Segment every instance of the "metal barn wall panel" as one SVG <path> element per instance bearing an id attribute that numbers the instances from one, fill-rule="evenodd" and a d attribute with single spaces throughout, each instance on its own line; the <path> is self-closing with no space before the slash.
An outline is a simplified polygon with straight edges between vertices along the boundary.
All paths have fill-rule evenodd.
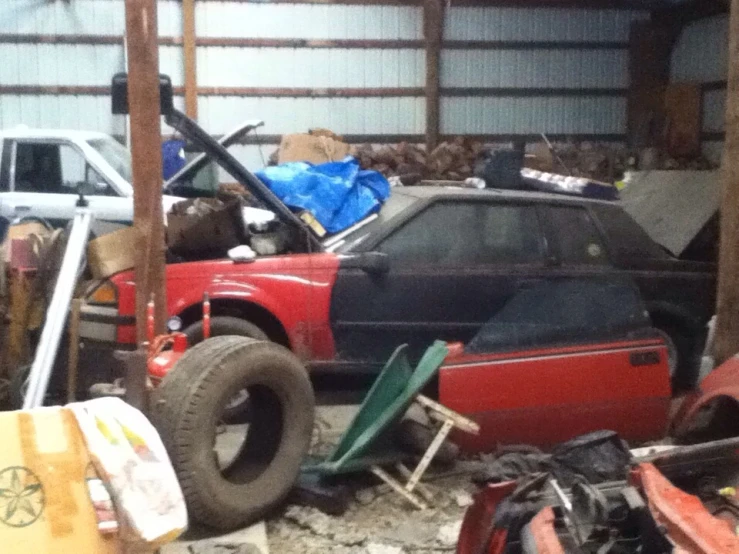
<path id="1" fill-rule="evenodd" d="M 85 86 L 104 86 L 110 84 L 112 76 L 117 72 L 125 70 L 124 51 L 121 45 L 51 44 L 0 44 L 0 85 Z M 160 50 L 160 71 L 171 76 L 174 84 L 178 87 L 184 83 L 182 47 L 162 46 Z"/>
<path id="2" fill-rule="evenodd" d="M 98 130 L 121 136 L 124 132 L 124 122 L 122 117 L 111 115 L 110 98 L 103 96 L 63 95 L 58 96 L 44 95 L 22 95 L 18 96 L 8 95 L 0 95 L 0 128 L 7 128 L 23 124 L 32 127 L 40 127 L 82 130 Z"/>
<path id="3" fill-rule="evenodd" d="M 48 2 L 36 0 L 1 0 L 0 5 L 0 21 L 2 25 L 1 33 L 33 34 L 93 34 L 97 35 L 108 34 L 122 34 L 125 27 L 124 0 L 75 0 L 71 2 Z"/>
<path id="4" fill-rule="evenodd" d="M 550 133 L 597 134 L 611 135 L 625 133 L 626 105 L 625 96 L 593 97 L 577 97 L 576 90 L 583 88 L 625 90 L 628 85 L 628 55 L 626 47 L 631 22 L 650 18 L 644 11 L 479 7 L 453 7 L 446 12 L 445 40 L 501 42 L 499 47 L 490 49 L 457 47 L 442 49 L 441 87 L 573 89 L 573 95 L 566 96 L 516 97 L 497 97 L 493 92 L 488 96 L 472 97 L 447 97 L 442 100 L 442 133 L 499 134 Z M 588 49 L 586 44 L 579 48 L 535 48 L 535 42 L 607 42 Z M 526 45 L 522 48 L 505 45 L 506 41 Z"/>
<path id="5" fill-rule="evenodd" d="M 388 87 L 423 87 L 425 83 L 425 61 L 423 49 L 361 49 L 259 48 L 199 47 L 197 51 L 198 75 L 199 85 L 213 87 L 223 86 L 238 87 L 332 87 L 365 88 Z"/>
<path id="6" fill-rule="evenodd" d="M 477 97 L 459 98 L 442 98 L 442 112 L 441 125 L 443 134 L 536 134 L 541 132 L 555 134 L 621 134 L 625 132 L 625 118 L 626 100 L 622 98 L 584 97 Z"/>
<path id="7" fill-rule="evenodd" d="M 265 121 L 265 127 L 259 130 L 264 134 L 279 134 L 301 132 L 313 127 L 327 127 L 341 134 L 420 134 L 424 132 L 425 120 L 424 99 L 411 97 L 351 98 L 234 97 L 217 96 L 208 96 L 199 98 L 199 121 L 212 134 L 223 134 L 240 122 L 249 119 L 260 119 Z"/>
<path id="8" fill-rule="evenodd" d="M 0 5 L 0 21 L 2 25 L 0 32 L 21 34 L 110 35 L 123 35 L 125 28 L 125 17 L 124 0 L 74 0 L 70 2 L 59 1 L 21 0 L 1 0 Z M 182 30 L 181 3 L 176 0 L 160 0 L 158 7 L 158 20 L 159 34 L 163 36 L 181 36 Z"/>
<path id="9" fill-rule="evenodd" d="M 703 96 L 702 130 L 706 132 L 720 132 L 724 131 L 725 123 L 725 104 L 726 90 L 712 90 L 704 93 Z"/>
<path id="10" fill-rule="evenodd" d="M 674 48 L 671 63 L 671 81 L 691 81 L 704 82 L 725 80 L 727 75 L 728 37 L 728 16 L 723 15 L 701 20 L 691 24 L 684 29 Z"/>
<path id="11" fill-rule="evenodd" d="M 446 12 L 445 29 L 445 38 L 449 40 L 520 41 L 628 41 L 630 22 L 636 19 L 648 19 L 648 13 L 622 10 L 561 9 L 544 8 L 524 9 L 517 8 L 453 7 Z"/>
<path id="12" fill-rule="evenodd" d="M 369 5 L 365 6 L 298 4 L 280 4 L 206 1 L 196 3 L 196 27 L 199 36 L 212 37 L 287 38 L 324 39 L 422 39 L 422 12 L 421 7 Z"/>
<path id="13" fill-rule="evenodd" d="M 624 88 L 628 85 L 627 50 L 510 50 L 455 50 L 445 49 L 442 55 L 441 78 L 442 86 L 455 87 L 535 87 L 577 88 Z"/>

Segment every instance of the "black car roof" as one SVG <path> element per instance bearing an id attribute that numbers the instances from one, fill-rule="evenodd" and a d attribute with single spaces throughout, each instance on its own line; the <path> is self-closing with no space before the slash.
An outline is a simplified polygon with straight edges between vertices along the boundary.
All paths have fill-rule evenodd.
<path id="1" fill-rule="evenodd" d="M 397 187 L 392 190 L 392 194 L 400 194 L 421 199 L 425 199 L 440 196 L 498 197 L 514 199 L 533 199 L 543 201 L 551 201 L 559 203 L 571 203 L 575 204 L 590 203 L 613 205 L 617 203 L 602 200 L 552 193 L 503 189 L 480 189 L 446 186 L 412 186 L 408 187 Z"/>

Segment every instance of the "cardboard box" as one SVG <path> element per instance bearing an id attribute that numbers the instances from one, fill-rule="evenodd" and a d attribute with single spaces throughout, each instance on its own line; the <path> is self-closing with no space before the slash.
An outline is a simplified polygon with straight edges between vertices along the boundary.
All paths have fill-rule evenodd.
<path id="1" fill-rule="evenodd" d="M 97 238 L 89 242 L 87 252 L 88 264 L 94 279 L 104 279 L 119 272 L 135 267 L 138 247 L 140 243 L 140 233 L 132 227 L 127 227 Z"/>
<path id="2" fill-rule="evenodd" d="M 87 554 L 117 554 L 126 552 L 117 535 L 102 535 L 98 530 L 96 515 L 88 493 L 87 478 L 97 478 L 83 439 L 72 412 L 62 408 L 42 408 L 34 411 L 0 412 L 0 429 L 3 447 L 0 453 L 0 488 L 4 493 L 0 499 L 0 549 L 3 554 L 51 554 L 64 553 Z"/>
<path id="3" fill-rule="evenodd" d="M 293 134 L 283 136 L 279 149 L 278 160 L 280 164 L 288 162 L 303 161 L 319 164 L 344 159 L 350 152 L 351 146 L 328 136 L 304 134 Z"/>
<path id="4" fill-rule="evenodd" d="M 9 227 L 2 246 L 3 255 L 4 255 L 6 263 L 10 262 L 12 251 L 11 245 L 14 240 L 19 239 L 24 239 L 33 234 L 41 236 L 46 236 L 50 234 L 50 231 L 41 223 L 33 221 L 13 225 Z"/>
<path id="5" fill-rule="evenodd" d="M 192 256 L 203 257 L 216 257 L 225 256 L 228 250 L 245 242 L 245 228 L 242 211 L 242 205 L 240 201 L 236 200 L 226 204 L 214 199 L 199 199 L 179 202 L 173 207 L 173 211 L 167 216 L 167 245 L 173 253 L 186 257 Z M 200 204 L 202 209 L 208 205 L 211 210 L 206 213 L 194 214 L 185 214 L 188 206 L 193 206 L 196 202 Z"/>

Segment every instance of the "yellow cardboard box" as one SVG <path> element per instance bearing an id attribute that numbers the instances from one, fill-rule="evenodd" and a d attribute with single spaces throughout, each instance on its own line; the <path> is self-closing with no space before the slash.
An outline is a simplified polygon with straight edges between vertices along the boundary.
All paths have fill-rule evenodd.
<path id="1" fill-rule="evenodd" d="M 97 477 L 73 413 L 63 408 L 43 408 L 37 410 L 0 413 L 0 551 L 4 554 L 109 554 L 126 552 L 116 534 L 105 536 L 98 531 L 96 515 L 88 493 L 86 479 Z"/>

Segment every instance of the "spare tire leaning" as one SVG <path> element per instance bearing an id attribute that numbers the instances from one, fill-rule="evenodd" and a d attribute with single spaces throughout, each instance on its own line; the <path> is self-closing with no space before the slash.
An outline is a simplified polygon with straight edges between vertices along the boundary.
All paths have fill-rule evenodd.
<path id="1" fill-rule="evenodd" d="M 191 519 L 211 527 L 226 530 L 251 523 L 265 516 L 285 498 L 295 482 L 309 448 L 314 420 L 315 398 L 307 372 L 295 355 L 285 348 L 275 343 L 234 336 L 222 336 L 207 340 L 189 349 L 167 375 L 153 394 L 152 420 L 160 433 L 179 479 Z M 245 439 L 230 463 L 224 468 L 220 467 L 214 448 L 221 412 L 234 391 L 247 388 L 253 409 Z"/>

